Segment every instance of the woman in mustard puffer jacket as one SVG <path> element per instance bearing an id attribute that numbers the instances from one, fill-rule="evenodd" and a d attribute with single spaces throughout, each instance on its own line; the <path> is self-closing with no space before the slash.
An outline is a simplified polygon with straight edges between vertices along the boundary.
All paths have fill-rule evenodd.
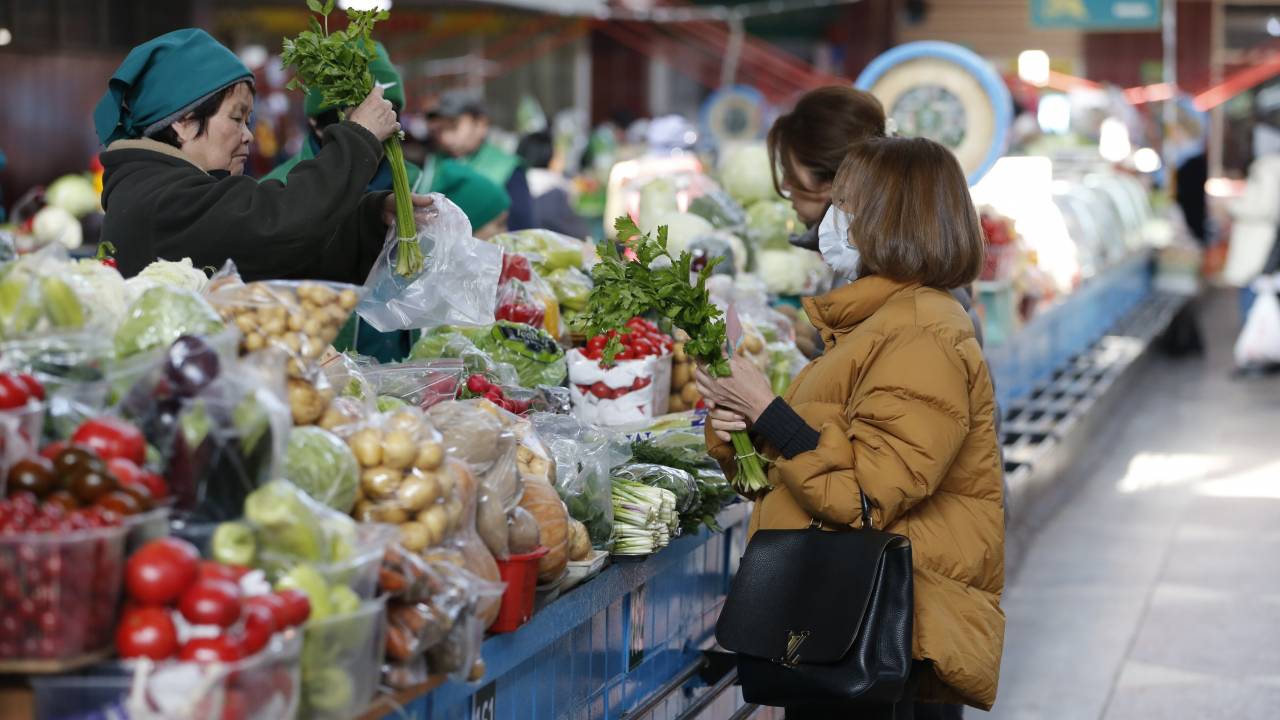
<path id="1" fill-rule="evenodd" d="M 712 408 L 708 448 L 729 474 L 736 470 L 729 431 L 751 429 L 759 452 L 770 461 L 768 477 L 773 488 L 756 497 L 750 529 L 800 529 L 818 520 L 824 527 L 861 526 L 859 490 L 871 501 L 874 526 L 909 537 L 913 551 L 915 600 L 913 694 L 896 716 L 959 717 L 960 708 L 936 703 L 961 703 L 988 710 L 995 701 L 1004 630 L 1000 600 L 1004 577 L 1002 479 L 991 380 L 969 316 L 947 290 L 971 283 L 979 272 L 984 252 L 983 237 L 963 173 L 949 150 L 926 139 L 876 138 L 853 148 L 840 170 L 833 199 L 844 248 L 824 247 L 824 252 L 859 252 L 859 279 L 824 296 L 804 300 L 808 316 L 822 333 L 826 352 L 803 370 L 782 399 L 774 396 L 765 377 L 748 362 L 734 361 L 732 378 L 714 379 L 700 371 L 697 384 Z M 849 713 L 822 716 L 859 719 L 876 715 Z"/>

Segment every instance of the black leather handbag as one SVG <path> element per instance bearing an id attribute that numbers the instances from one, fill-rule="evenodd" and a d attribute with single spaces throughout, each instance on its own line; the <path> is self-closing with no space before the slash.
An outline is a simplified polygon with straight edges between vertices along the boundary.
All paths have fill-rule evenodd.
<path id="1" fill-rule="evenodd" d="M 753 536 L 742 559 L 716 626 L 716 638 L 722 647 L 737 654 L 738 673 L 745 701 L 761 705 L 813 709 L 845 709 L 862 705 L 883 705 L 902 701 L 912 667 L 913 596 L 911 545 L 906 537 L 872 529 L 866 496 L 862 500 L 865 530 L 825 531 L 817 526 L 802 530 L 760 530 Z"/>

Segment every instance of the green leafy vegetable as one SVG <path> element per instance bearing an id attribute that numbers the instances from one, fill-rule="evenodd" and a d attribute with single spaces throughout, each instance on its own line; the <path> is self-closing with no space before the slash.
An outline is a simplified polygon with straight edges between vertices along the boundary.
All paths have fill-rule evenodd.
<path id="1" fill-rule="evenodd" d="M 358 106 L 374 88 L 374 78 L 368 67 L 377 55 L 372 33 L 373 24 L 391 17 L 388 11 L 347 9 L 348 23 L 346 30 L 330 31 L 329 16 L 334 6 L 334 0 L 307 0 L 307 9 L 323 18 L 323 25 L 314 17 L 310 19 L 310 29 L 283 41 L 282 63 L 286 67 L 293 67 L 296 75 L 286 86 L 291 90 L 319 92 L 324 105 L 341 109 Z M 417 242 L 411 195 L 400 137 L 397 133 L 383 143 L 392 174 L 395 199 L 397 232 L 399 239 L 397 273 L 408 278 L 422 272 L 423 258 Z"/>
<path id="2" fill-rule="evenodd" d="M 606 241 L 599 245 L 600 262 L 592 268 L 593 288 L 587 310 L 580 318 L 580 324 L 588 336 L 603 334 L 611 329 L 624 328 L 630 318 L 659 312 L 689 336 L 684 349 L 713 376 L 726 377 L 732 374 L 725 354 L 726 324 L 723 314 L 710 300 L 705 284 L 720 259 L 714 257 L 696 273 L 696 282 L 691 282 L 693 258 L 687 250 L 674 257 L 667 250 L 667 227 L 659 226 L 656 235 L 642 234 L 631 218 L 622 216 L 615 223 L 618 238 L 635 260 L 624 258 L 614 243 Z M 769 487 L 762 465 L 746 432 L 733 433 L 733 443 L 740 467 L 735 482 L 746 492 L 755 492 Z M 612 364 L 622 345 L 615 335 L 604 348 L 603 363 Z"/>

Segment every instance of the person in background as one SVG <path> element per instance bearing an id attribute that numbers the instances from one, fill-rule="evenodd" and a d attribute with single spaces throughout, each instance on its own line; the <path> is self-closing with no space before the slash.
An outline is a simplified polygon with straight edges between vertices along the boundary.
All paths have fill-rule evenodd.
<path id="1" fill-rule="evenodd" d="M 287 176 L 290 183 L 261 182 L 243 175 L 252 136 L 250 125 L 254 101 L 253 75 L 237 56 L 200 28 L 168 32 L 133 49 L 112 76 L 93 116 L 98 138 L 107 149 L 100 155 L 104 170 L 102 240 L 115 244 L 119 271 L 130 278 L 156 259 L 180 260 L 189 257 L 196 267 L 219 267 L 233 259 L 244 279 L 315 279 L 362 283 L 379 255 L 396 208 L 390 192 L 365 192 L 382 159 L 382 141 L 400 129 L 391 105 L 378 88 L 327 133 L 328 142 L 312 161 L 300 162 Z M 413 205 L 427 208 L 432 199 L 414 196 Z"/>
<path id="2" fill-rule="evenodd" d="M 1255 159 L 1250 167 L 1244 191 L 1230 207 L 1232 218 L 1231 238 L 1222 277 L 1225 282 L 1240 289 L 1240 319 L 1243 324 L 1255 298 L 1250 285 L 1267 270 L 1268 260 L 1280 229 L 1280 129 L 1260 120 L 1254 130 L 1254 147 Z"/>
<path id="3" fill-rule="evenodd" d="M 882 105 L 872 94 L 846 86 L 827 86 L 810 91 L 798 100 L 792 111 L 779 117 L 768 131 L 767 140 L 775 187 L 781 195 L 789 200 L 807 231 L 792 240 L 797 247 L 820 252 L 819 226 L 831 205 L 832 186 L 837 172 L 851 148 L 866 139 L 885 137 L 887 120 Z M 981 321 L 973 307 L 973 293 L 970 287 L 950 289 L 970 315 L 981 345 L 982 339 Z M 856 274 L 856 254 L 849 259 L 849 267 L 835 267 L 838 282 Z"/>
<path id="4" fill-rule="evenodd" d="M 1004 584 L 1004 530 L 1002 472 L 991 375 L 967 314 L 948 289 L 972 283 L 983 266 L 985 241 L 963 171 L 949 149 L 926 139 L 872 138 L 850 150 L 832 184 L 833 206 L 821 225 L 838 227 L 835 243 L 823 243 L 822 258 L 835 269 L 856 257 L 856 280 L 825 295 L 803 300 L 809 317 L 821 331 L 827 352 L 804 368 L 782 398 L 775 396 L 765 375 L 750 362 L 734 357 L 731 377 L 714 379 L 703 369 L 696 370 L 697 388 L 711 409 L 706 435 L 709 451 L 730 477 L 738 470 L 729 432 L 750 430 L 758 453 L 767 459 L 770 488 L 756 497 L 749 530 L 862 527 L 861 496 L 868 499 L 875 528 L 910 538 L 914 569 L 914 662 L 907 696 L 891 707 L 812 714 L 787 711 L 787 719 L 960 718 L 962 703 L 989 710 L 996 698 L 1005 624 L 1000 599 Z M 849 612 L 835 601 L 830 612 Z"/>
<path id="5" fill-rule="evenodd" d="M 307 119 L 308 128 L 300 152 L 265 175 L 262 180 L 273 180 L 286 183 L 288 174 L 301 161 L 314 158 L 322 147 L 327 129 L 339 123 L 339 109 L 324 105 L 319 92 L 307 92 L 304 101 L 304 113 Z M 375 43 L 376 55 L 369 68 L 375 82 L 383 91 L 383 97 L 390 102 L 397 118 L 406 104 L 402 78 L 392 63 L 384 46 L 380 43 Z M 369 192 L 392 190 L 392 175 L 387 159 L 383 158 L 376 173 L 366 187 Z M 422 169 L 407 163 L 410 188 L 415 186 Z"/>
<path id="6" fill-rule="evenodd" d="M 505 189 L 510 197 L 508 227 L 513 230 L 535 228 L 532 201 L 524 168 L 520 164 L 519 158 L 499 148 L 488 140 L 490 121 L 483 102 L 465 91 L 452 91 L 442 95 L 435 107 L 428 111 L 429 136 L 439 153 L 456 159 Z"/>
<path id="7" fill-rule="evenodd" d="M 567 180 L 559 171 L 551 169 L 555 157 L 554 142 L 550 132 L 540 131 L 525 136 L 518 145 L 517 152 L 527 169 L 527 178 L 533 205 L 535 227 L 554 231 L 574 238 L 583 239 L 590 236 L 590 231 L 585 220 L 573 209 Z"/>

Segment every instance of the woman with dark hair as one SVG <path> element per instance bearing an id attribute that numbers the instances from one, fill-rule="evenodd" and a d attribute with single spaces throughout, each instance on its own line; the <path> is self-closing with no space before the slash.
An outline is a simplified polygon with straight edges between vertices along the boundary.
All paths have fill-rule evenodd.
<path id="1" fill-rule="evenodd" d="M 847 155 L 833 182 L 833 203 L 839 214 L 838 243 L 858 255 L 856 280 L 825 295 L 804 300 L 806 312 L 822 335 L 826 352 L 803 369 L 783 397 L 774 396 L 767 378 L 752 363 L 733 359 L 731 377 L 717 379 L 698 369 L 697 387 L 711 409 L 707 435 L 709 450 L 730 477 L 738 470 L 729 432 L 751 430 L 757 452 L 769 461 L 769 488 L 756 497 L 749 530 L 862 527 L 862 496 L 867 499 L 874 528 L 908 537 L 912 548 L 914 595 L 913 667 L 906 697 L 891 707 L 852 707 L 839 711 L 787 708 L 787 717 L 862 720 L 885 718 L 960 718 L 960 703 L 988 710 L 995 701 L 1005 629 L 1000 599 L 1004 583 L 1004 534 L 1002 474 L 991 379 L 971 322 L 948 290 L 974 281 L 983 265 L 984 239 L 962 169 L 949 149 L 925 139 L 876 138 L 858 144 Z M 824 261 L 836 265 L 846 250 L 823 248 Z M 845 611 L 833 602 L 831 613 Z"/>
<path id="2" fill-rule="evenodd" d="M 858 251 L 843 244 L 833 231 L 832 190 L 837 173 L 851 149 L 865 140 L 886 137 L 887 120 L 883 107 L 872 94 L 846 86 L 828 86 L 813 90 L 802 96 L 791 111 L 777 119 L 767 135 L 767 144 L 772 164 L 775 186 L 780 194 L 788 198 L 807 231 L 791 242 L 805 249 L 823 252 L 839 282 L 849 281 L 856 273 Z M 980 344 L 982 340 L 981 321 L 972 309 L 973 293 L 968 287 L 948 288 L 969 314 Z"/>
<path id="3" fill-rule="evenodd" d="M 234 54 L 199 28 L 167 33 L 133 49 L 109 81 L 108 90 L 93 112 L 97 133 L 106 150 L 100 155 L 104 170 L 102 239 L 116 246 L 119 271 L 130 277 L 154 260 L 190 258 L 197 267 L 218 267 L 233 259 L 244 279 L 305 278 L 363 283 L 384 244 L 387 226 L 395 219 L 391 193 L 364 193 L 382 157 L 382 141 L 400 129 L 391 105 L 376 88 L 346 119 L 329 129 L 328 141 L 314 159 L 299 163 L 288 175 L 289 184 L 257 181 L 243 175 L 249 147 L 254 96 L 253 75 Z M 429 197 L 414 197 L 416 206 L 430 205 Z"/>

